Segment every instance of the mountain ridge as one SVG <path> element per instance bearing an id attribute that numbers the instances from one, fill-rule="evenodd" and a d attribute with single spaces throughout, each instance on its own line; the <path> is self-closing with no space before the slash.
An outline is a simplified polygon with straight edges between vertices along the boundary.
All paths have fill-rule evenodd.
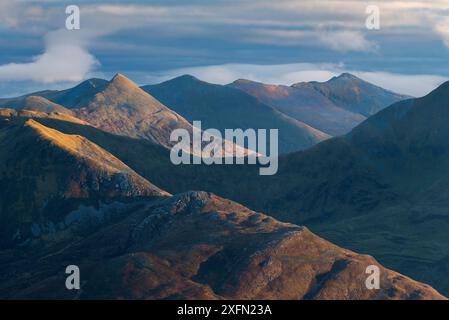
<path id="1" fill-rule="evenodd" d="M 80 246 L 70 247 L 60 255 L 56 255 L 59 261 L 65 261 L 69 256 L 71 260 L 81 252 L 88 260 L 83 260 L 82 267 L 92 271 L 96 269 L 101 271 L 89 276 L 92 284 L 85 297 L 109 297 L 148 298 L 208 298 L 257 298 L 261 299 L 278 298 L 290 299 L 294 296 L 310 299 L 342 299 L 375 298 L 389 299 L 394 298 L 411 299 L 442 298 L 428 286 L 423 286 L 389 271 L 381 270 L 390 275 L 387 282 L 383 283 L 383 288 L 395 288 L 384 292 L 380 295 L 373 296 L 373 291 L 363 291 L 365 278 L 356 278 L 361 276 L 366 277 L 365 269 L 367 264 L 378 264 L 375 260 L 350 253 L 341 248 L 337 249 L 323 240 L 297 226 L 290 230 L 297 232 L 299 239 L 287 237 L 274 247 L 266 248 L 261 244 L 265 242 L 251 241 L 243 235 L 247 232 L 251 234 L 256 231 L 261 232 L 259 241 L 272 240 L 279 241 L 278 234 L 272 226 L 280 226 L 269 217 L 255 213 L 239 205 L 220 198 L 215 198 L 207 193 L 189 193 L 168 199 L 166 204 L 161 206 L 160 200 L 146 200 L 142 202 L 130 203 L 125 208 L 131 223 L 122 224 L 118 219 L 111 228 L 101 229 L 97 235 L 94 230 L 92 243 L 87 237 Z M 261 251 L 267 254 L 252 256 L 249 260 L 246 255 L 241 256 L 244 263 L 238 267 L 240 280 L 236 282 L 224 279 L 220 273 L 222 269 L 216 269 L 216 265 L 224 266 L 228 264 L 227 255 L 241 255 L 241 243 L 253 243 L 258 243 L 262 247 L 255 248 L 257 252 Z M 279 185 L 284 191 L 285 197 L 283 201 L 291 201 L 292 182 L 300 184 L 304 183 L 304 179 L 296 179 L 304 171 L 312 168 L 305 162 L 301 163 L 292 167 L 292 163 L 297 164 L 296 156 L 311 154 L 311 151 L 304 151 L 281 158 L 288 159 L 288 163 L 280 162 L 281 166 L 289 165 L 296 173 L 292 175 L 284 169 L 279 173 L 283 178 L 287 174 L 290 178 L 289 183 L 281 179 Z M 298 270 L 293 274 L 304 274 L 302 267 L 307 268 L 311 267 L 317 270 L 317 275 L 323 273 L 335 276 L 337 280 L 326 282 L 322 285 L 317 282 L 310 283 L 311 287 L 320 289 L 309 291 L 307 282 L 294 282 L 288 273 L 279 273 L 280 265 L 282 270 Z M 108 287 L 100 275 L 105 272 L 121 280 L 129 268 L 138 273 L 144 281 L 119 282 L 118 286 Z M 52 279 L 43 281 L 49 285 L 32 287 L 24 290 L 14 289 L 15 297 L 42 297 L 49 293 L 44 288 L 53 288 Z M 261 178 L 251 180 L 247 190 L 257 194 L 258 201 L 271 202 L 272 198 L 267 192 L 277 192 L 272 188 L 267 188 L 265 182 L 255 189 L 253 182 L 258 184 Z M 320 161 L 330 161 L 337 164 L 328 170 L 334 177 L 340 174 L 338 161 L 334 158 L 335 150 L 330 149 Z M 313 262 L 302 266 L 287 263 L 292 256 L 297 257 L 303 257 L 310 254 Z M 317 258 L 330 250 L 337 250 L 338 254 L 320 264 L 316 264 Z M 99 136 L 102 131 L 92 127 L 75 123 L 66 123 L 76 130 L 97 131 Z M 290 220 L 301 206 L 295 205 L 285 206 L 291 213 L 280 215 L 283 220 Z M 189 242 L 182 242 L 188 249 L 172 246 L 180 241 L 173 241 L 182 234 L 190 234 Z M 333 145 L 335 140 L 344 142 L 345 138 L 335 138 L 312 148 L 314 150 L 327 149 L 326 145 Z M 169 284 L 168 279 L 175 279 L 175 286 L 170 286 L 165 290 L 161 290 L 159 286 L 152 287 L 153 281 L 160 281 L 162 287 Z M 155 268 L 152 274 L 144 272 L 138 267 L 143 260 L 144 265 L 150 264 Z M 186 259 L 193 252 L 206 259 L 198 266 L 198 261 Z M 243 231 L 242 238 L 221 238 L 221 234 L 231 234 L 236 235 L 235 230 Z M 206 175 L 200 171 L 195 171 L 189 179 L 195 176 L 205 177 L 204 179 L 214 179 L 210 172 Z M 10 270 L 18 267 L 13 261 L 3 264 L 2 270 Z M 42 280 L 42 273 L 34 274 L 32 273 L 26 281 Z M 36 121 L 44 123 L 57 122 L 62 120 L 47 118 L 37 118 Z M 374 184 L 365 178 L 360 181 L 359 186 L 366 188 L 368 182 L 376 187 L 378 183 L 374 180 Z M 24 146 L 33 158 L 42 152 Z M 54 268 L 55 261 L 47 259 L 43 266 L 47 268 Z M 211 247 L 204 247 L 200 245 L 207 241 L 211 241 L 211 235 L 216 237 Z M 298 250 L 302 246 L 309 248 L 319 248 L 317 257 L 313 251 Z M 360 171 L 356 169 L 350 180 L 357 182 Z M 14 126 L 14 119 L 10 119 L 1 125 L 7 127 Z M 347 150 L 338 148 L 345 157 L 353 157 Z M 120 254 L 117 259 L 109 260 L 111 253 L 117 254 L 118 247 Z M 183 270 L 191 276 L 179 278 L 179 270 Z M 152 296 L 146 296 L 146 288 L 155 288 Z M 55 136 L 60 134 L 44 128 L 44 133 Z M 329 193 L 323 188 L 317 189 L 323 196 L 328 197 Z M 344 233 L 348 227 L 339 223 L 339 232 Z M 0 289 L 3 296 L 6 291 L 11 292 L 11 288 L 7 286 Z M 32 138 L 33 146 L 42 147 L 46 150 L 46 144 L 37 144 Z M 62 239 L 71 239 L 63 228 Z M 172 221 L 172 228 L 163 228 L 167 221 Z M 309 172 L 307 174 L 320 185 L 320 181 Z M 273 273 L 279 280 L 267 281 Z M 225 246 L 226 251 L 215 251 L 217 247 Z M 277 176 L 268 179 L 278 185 Z M 129 232 L 134 235 L 131 242 L 127 242 Z M 239 193 L 244 194 L 237 184 L 233 185 Z M 312 272 L 306 279 L 317 279 Z M 90 260 L 99 255 L 105 260 Z M 327 232 L 331 239 L 336 239 L 335 234 Z M 239 175 L 239 180 L 247 180 L 245 175 Z M 167 264 L 177 266 L 173 269 L 167 269 Z M 56 290 L 54 294 L 67 295 L 66 289 L 63 294 Z M 321 164 L 317 162 L 316 169 L 322 170 Z M 348 168 L 344 163 L 341 168 L 347 172 Z M 9 149 L 2 146 L 2 150 L 7 154 Z M 126 155 L 126 147 L 122 147 L 122 154 Z M 348 289 L 346 293 L 340 290 L 342 286 Z M 271 291 L 271 288 L 283 288 L 279 291 Z M 94 292 L 93 287 L 105 289 Z M 148 211 L 148 206 L 153 207 L 155 211 Z M 144 228 L 135 229 L 136 223 Z M 126 164 L 135 163 L 127 159 Z M 52 156 L 53 161 L 61 158 Z M 19 133 L 12 136 L 20 138 Z M 363 196 L 359 199 L 365 204 Z M 270 228 L 265 230 L 264 223 Z M 41 128 L 32 122 L 32 126 Z M 199 270 L 196 274 L 190 270 Z M 18 281 L 16 285 L 20 286 L 22 282 Z M 283 296 L 274 292 L 283 292 Z M 44 152 L 43 159 L 48 159 Z M 170 218 L 172 213 L 177 218 Z M 66 174 L 67 169 L 59 175 Z M 332 269 L 334 265 L 341 268 Z M 223 179 L 223 175 L 215 178 Z M 196 231 L 192 233 L 192 225 Z M 384 187 L 380 184 L 379 191 Z M 320 235 L 324 231 L 319 229 Z M 343 197 L 343 202 L 348 200 Z M 353 194 L 359 194 L 357 190 Z M 198 225 L 204 226 L 198 229 Z M 357 243 L 357 237 L 353 240 Z M 0 252 L 0 264 L 2 255 Z M 8 140 L 8 143 L 15 143 Z M 152 181 L 149 177 L 147 181 Z M 55 235 L 59 235 L 59 230 Z"/>
<path id="2" fill-rule="evenodd" d="M 102 148 L 79 135 L 68 135 L 47 127 L 28 117 L 22 118 L 2 118 L 0 122 L 0 145 L 2 149 L 0 153 L 0 180 L 5 189 L 0 195 L 0 219 L 2 223 L 8 221 L 13 225 L 24 223 L 44 218 L 47 214 L 54 216 L 72 206 L 85 202 L 103 201 L 129 197 L 144 197 L 165 196 L 169 194 L 150 183 L 131 169 L 121 161 Z M 6 226 L 1 226 L 0 233 L 3 242 L 2 246 L 15 239 L 7 238 L 12 230 L 5 230 Z"/>
<path id="3" fill-rule="evenodd" d="M 348 111 L 337 106 L 314 88 L 304 88 L 300 89 L 290 86 L 266 84 L 249 80 L 238 80 L 228 85 L 243 91 L 255 97 L 264 103 L 291 117 L 296 119 L 332 136 L 337 136 L 345 133 L 367 118 L 362 115 Z"/>
<path id="4" fill-rule="evenodd" d="M 250 210 L 236 203 L 205 192 L 189 192 L 146 203 L 124 216 L 92 231 L 89 237 L 83 237 L 80 241 L 68 243 L 63 250 L 54 251 L 52 238 L 43 240 L 52 255 L 36 251 L 39 241 L 24 250 L 34 250 L 29 256 L 27 264 L 9 260 L 1 261 L 4 252 L 0 251 L 0 264 L 4 271 L 0 276 L 0 296 L 12 298 L 73 298 L 76 293 L 78 299 L 295 299 L 446 299 L 431 287 L 386 269 L 371 257 L 358 254 L 338 247 L 316 236 L 306 228 L 280 222 L 267 216 Z M 76 261 L 82 270 L 84 282 L 81 294 L 68 290 L 57 284 L 65 277 L 55 270 L 69 261 Z M 377 265 L 382 274 L 381 281 L 381 290 L 370 290 L 365 287 L 366 265 Z"/>
<path id="5" fill-rule="evenodd" d="M 237 89 L 205 82 L 187 74 L 156 85 L 143 86 L 142 89 L 155 96 L 158 100 L 185 117 L 190 121 L 197 120 L 202 121 L 203 127 L 215 128 L 223 132 L 226 128 L 257 129 L 279 129 L 279 148 L 281 153 L 302 150 L 330 137 L 330 136 L 302 122 L 288 116 L 269 106 L 265 105 L 249 95 Z"/>
<path id="6" fill-rule="evenodd" d="M 322 94 L 339 107 L 349 111 L 359 113 L 366 117 L 370 116 L 398 101 L 412 98 L 409 96 L 395 93 L 391 91 L 372 84 L 350 73 L 342 73 L 340 76 L 336 76 L 325 82 L 315 82 L 293 84 L 292 87 L 301 88 L 304 86 L 310 86 Z"/>

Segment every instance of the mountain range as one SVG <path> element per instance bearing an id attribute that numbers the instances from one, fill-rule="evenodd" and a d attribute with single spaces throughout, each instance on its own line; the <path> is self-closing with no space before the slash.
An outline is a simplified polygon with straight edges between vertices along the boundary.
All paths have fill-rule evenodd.
<path id="1" fill-rule="evenodd" d="M 116 74 L 109 82 L 96 79 L 88 80 L 73 88 L 61 91 L 43 91 L 11 99 L 3 99 L 0 103 L 18 110 L 29 110 L 45 112 L 56 112 L 75 116 L 79 119 L 88 121 L 92 125 L 105 131 L 130 137 L 146 139 L 156 144 L 169 148 L 173 147 L 177 142 L 169 140 L 171 132 L 176 129 L 185 129 L 192 136 L 195 129 L 187 120 L 161 103 L 153 97 L 142 90 L 133 82 L 121 74 Z M 244 155 L 254 152 L 234 144 L 233 150 L 229 151 L 223 148 L 223 156 L 231 156 L 239 150 Z M 64 106 L 49 100 L 50 98 L 65 105 Z M 191 146 L 186 151 L 194 154 Z"/>
<path id="2" fill-rule="evenodd" d="M 359 252 L 369 252 L 386 265 L 415 279 L 431 284 L 444 294 L 449 293 L 449 283 L 444 276 L 448 270 L 449 252 L 447 229 L 447 196 L 449 192 L 448 161 L 448 118 L 449 83 L 445 83 L 425 97 L 405 100 L 394 104 L 369 118 L 346 135 L 330 139 L 304 151 L 293 153 L 280 157 L 278 174 L 271 177 L 260 177 L 255 166 L 226 168 L 204 169 L 202 174 L 208 178 L 190 182 L 190 187 L 208 190 L 241 203 L 255 210 L 262 210 L 281 220 L 306 225 L 319 235 L 337 244 Z M 162 188 L 171 191 L 181 191 L 187 187 L 161 183 Z"/>
<path id="3" fill-rule="evenodd" d="M 8 192 L 2 192 L 0 212 L 2 247 L 0 251 L 0 296 L 4 298 L 107 299 L 446 299 L 432 288 L 385 268 L 371 257 L 340 248 L 316 236 L 306 228 L 283 222 L 207 192 L 188 192 L 173 196 L 157 187 L 139 175 L 106 150 L 82 136 L 64 133 L 44 125 L 45 121 L 64 123 L 68 127 L 90 127 L 84 124 L 58 119 L 54 113 L 48 120 L 44 114 L 31 113 L 19 114 L 3 112 L 1 117 L 0 142 L 2 148 L 0 180 Z M 75 262 L 83 270 L 82 292 L 66 291 L 64 267 Z M 379 266 L 381 274 L 381 290 L 370 290 L 365 286 L 366 274 L 365 269 L 371 265 Z M 93 132 L 100 133 L 98 129 L 91 127 Z M 128 138 L 117 136 L 119 140 Z"/>
<path id="4" fill-rule="evenodd" d="M 449 283 L 445 279 L 449 254 L 446 219 L 447 195 L 449 191 L 447 131 L 449 84 L 444 84 L 425 98 L 403 100 L 383 109 L 384 99 L 402 100 L 399 96 L 357 80 L 346 73 L 325 83 L 296 84 L 291 87 L 266 85 L 240 80 L 226 86 L 213 85 L 185 76 L 158 85 L 139 87 L 119 73 L 111 81 L 89 80 L 72 89 L 34 93 L 21 97 L 1 100 L 0 119 L 0 183 L 5 187 L 0 194 L 0 267 L 0 296 L 8 298 L 269 299 L 444 299 L 437 291 L 408 277 L 430 284 L 445 295 L 449 294 Z M 284 137 L 283 151 L 302 150 L 280 156 L 278 175 L 259 177 L 257 166 L 171 165 L 167 135 L 175 128 L 193 129 L 188 121 L 203 116 L 202 121 L 222 129 L 227 123 L 249 127 L 258 123 L 268 128 L 275 125 L 303 137 L 304 129 L 326 140 L 306 147 Z M 362 122 L 345 135 L 331 138 L 304 121 L 299 120 L 275 103 L 283 95 L 294 101 L 292 93 L 303 89 L 329 104 L 326 108 L 359 116 Z M 63 266 L 76 259 L 86 275 L 82 292 L 65 291 Z M 378 265 L 383 275 L 380 291 L 365 288 L 366 266 Z M 372 253 L 381 264 L 371 257 L 354 252 Z M 202 100 L 209 101 L 211 113 Z M 267 100 L 268 91 L 272 93 L 272 101 Z M 240 101 L 245 111 L 238 109 Z"/>
<path id="5" fill-rule="evenodd" d="M 240 90 L 226 86 L 211 84 L 197 79 L 191 76 L 182 76 L 157 85 L 144 86 L 141 88 L 178 113 L 183 115 L 189 121 L 199 120 L 207 128 L 216 128 L 224 134 L 224 130 L 228 128 L 255 129 L 270 129 L 275 128 L 279 130 L 279 149 L 281 153 L 286 153 L 305 149 L 331 137 L 330 136 L 296 119 L 290 117 L 276 109 L 262 103 L 256 98 L 251 96 Z"/>
<path id="6" fill-rule="evenodd" d="M 216 128 L 224 134 L 226 128 L 257 129 L 279 129 L 279 153 L 287 153 L 306 149 L 333 136 L 346 133 L 364 120 L 367 108 L 373 113 L 405 97 L 380 88 L 351 75 L 346 74 L 322 84 L 322 90 L 315 81 L 308 85 L 278 86 L 261 84 L 245 80 L 239 80 L 226 86 L 208 83 L 187 75 L 176 78 L 157 85 L 147 85 L 140 88 L 125 76 L 118 74 L 110 81 L 99 79 L 87 80 L 73 88 L 60 91 L 42 91 L 15 98 L 0 99 L 0 106 L 9 108 L 42 111 L 57 111 L 74 115 L 106 131 L 133 137 L 144 138 L 167 147 L 174 146 L 166 134 L 176 128 L 183 128 L 191 132 L 191 121 L 202 121 L 203 128 Z M 363 101 L 360 96 L 370 96 Z M 343 101 L 343 96 L 347 97 L 347 101 Z"/>
<path id="7" fill-rule="evenodd" d="M 233 82 L 229 86 L 242 90 L 257 98 L 264 103 L 295 119 L 303 122 L 323 132 L 333 136 L 345 134 L 368 117 L 395 102 L 409 98 L 406 96 L 394 93 L 364 81 L 351 74 L 345 73 L 324 83 L 315 82 L 299 83 L 290 86 L 265 84 L 243 79 Z"/>

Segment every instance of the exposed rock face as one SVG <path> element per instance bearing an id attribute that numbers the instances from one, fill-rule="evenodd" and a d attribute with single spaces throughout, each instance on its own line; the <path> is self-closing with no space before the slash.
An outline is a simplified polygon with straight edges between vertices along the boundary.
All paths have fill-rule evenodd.
<path id="1" fill-rule="evenodd" d="M 63 288 L 64 276 L 61 266 L 76 263 L 82 270 L 82 290 L 76 298 L 177 299 L 404 299 L 444 299 L 429 286 L 417 282 L 384 268 L 371 257 L 358 254 L 338 247 L 314 235 L 306 228 L 278 221 L 263 214 L 254 212 L 240 205 L 205 192 L 190 192 L 165 199 L 151 201 L 117 222 L 104 226 L 78 242 L 68 243 L 63 250 L 56 251 L 51 243 L 55 240 L 40 240 L 46 243 L 48 255 L 32 254 L 28 265 L 19 265 L 20 259 L 13 261 L 2 259 L 4 253 L 0 251 L 0 262 L 3 270 L 0 283 L 0 296 L 11 298 L 69 298 L 76 294 Z M 366 269 L 370 265 L 377 265 L 380 269 L 380 290 L 370 290 L 365 287 Z M 15 274 L 10 273 L 14 267 Z M 12 276 L 8 281 L 3 280 Z"/>

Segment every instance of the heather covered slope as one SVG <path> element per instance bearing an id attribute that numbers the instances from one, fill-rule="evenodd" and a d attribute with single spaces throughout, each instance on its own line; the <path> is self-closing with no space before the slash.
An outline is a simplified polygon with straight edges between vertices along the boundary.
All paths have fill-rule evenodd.
<path id="1" fill-rule="evenodd" d="M 153 299 L 445 299 L 430 287 L 414 281 L 379 265 L 372 257 L 361 255 L 338 247 L 316 236 L 305 228 L 281 222 L 262 214 L 254 212 L 240 205 L 205 192 L 191 192 L 164 199 L 148 201 L 120 219 L 100 227 L 89 236 L 66 244 L 63 249 L 55 251 L 54 239 L 61 238 L 60 231 L 44 238 L 35 238 L 15 260 L 6 259 L 7 252 L 0 250 L 0 264 L 3 271 L 0 277 L 0 296 L 4 298 Z M 65 276 L 61 267 L 75 262 L 82 271 L 83 282 L 81 293 L 64 289 Z M 365 285 L 366 267 L 373 264 L 381 267 L 381 290 L 368 290 Z M 35 248 L 45 248 L 44 252 Z"/>
<path id="2" fill-rule="evenodd" d="M 226 86 L 216 85 L 201 81 L 191 76 L 185 75 L 160 84 L 144 86 L 142 89 L 152 95 L 164 104 L 190 121 L 201 121 L 204 129 L 213 128 L 219 129 L 223 135 L 225 129 L 240 128 L 244 130 L 249 129 L 279 129 L 279 151 L 283 153 L 305 149 L 330 137 L 330 136 L 302 122 L 288 116 L 262 103 L 255 98 L 240 90 Z"/>
<path id="3" fill-rule="evenodd" d="M 45 222 L 50 216 L 59 220 L 63 211 L 80 203 L 93 203 L 128 197 L 150 197 L 167 195 L 167 193 L 156 187 L 140 176 L 118 159 L 105 150 L 79 135 L 68 135 L 47 127 L 32 119 L 21 118 L 2 118 L 0 125 L 0 181 L 3 189 L 0 195 L 0 213 L 2 246 L 17 239 L 13 235 L 17 230 L 13 227 L 38 221 Z"/>
<path id="4" fill-rule="evenodd" d="M 337 106 L 352 112 L 358 113 L 368 117 L 387 107 L 396 102 L 410 98 L 410 97 L 389 91 L 365 81 L 349 73 L 344 73 L 325 82 L 311 82 L 294 84 L 293 87 L 300 88 L 312 87 L 330 100 Z"/>
<path id="5" fill-rule="evenodd" d="M 314 128 L 333 136 L 345 134 L 366 118 L 360 114 L 348 111 L 337 106 L 319 92 L 312 88 L 304 88 L 300 89 L 293 87 L 281 85 L 273 85 L 260 83 L 248 80 L 240 79 L 228 85 L 231 87 L 239 89 L 255 97 L 264 103 L 297 120 L 305 123 Z"/>

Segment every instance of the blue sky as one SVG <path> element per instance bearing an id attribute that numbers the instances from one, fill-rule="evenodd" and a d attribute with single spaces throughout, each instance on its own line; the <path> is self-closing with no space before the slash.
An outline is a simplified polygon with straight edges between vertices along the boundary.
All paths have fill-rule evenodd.
<path id="1" fill-rule="evenodd" d="M 204 80 L 217 83 L 227 83 L 241 77 L 269 83 L 290 84 L 300 81 L 313 80 L 323 81 L 341 72 L 352 72 L 367 80 L 392 90 L 417 96 L 425 94 L 449 77 L 449 0 L 425 1 L 295 0 L 189 0 L 139 1 L 73 0 L 69 1 L 53 0 L 32 1 L 2 0 L 0 6 L 0 96 L 12 96 L 45 88 L 64 88 L 91 77 L 109 78 L 119 71 L 140 84 L 156 83 L 187 72 Z M 69 31 L 65 29 L 65 7 L 71 4 L 78 5 L 81 11 L 81 30 Z M 376 4 L 380 10 L 380 30 L 368 30 L 365 25 L 367 5 Z"/>

